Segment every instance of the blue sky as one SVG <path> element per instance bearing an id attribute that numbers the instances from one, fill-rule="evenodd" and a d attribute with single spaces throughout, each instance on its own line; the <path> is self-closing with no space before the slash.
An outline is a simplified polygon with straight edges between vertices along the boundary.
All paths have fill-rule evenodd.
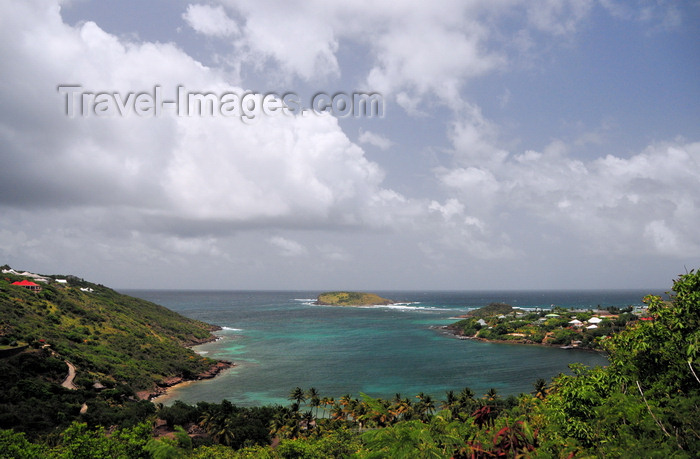
<path id="1" fill-rule="evenodd" d="M 373 1 L 56 1 L 0 2 L 0 57 L 3 61 L 0 92 L 0 261 L 19 269 L 75 274 L 116 287 L 259 289 L 392 289 L 655 288 L 667 286 L 677 274 L 700 266 L 700 1 L 446 1 L 442 3 Z M 222 117 L 137 116 L 67 117 L 57 85 L 78 84 L 87 91 L 125 94 L 161 88 L 170 96 L 179 84 L 191 90 L 214 92 L 296 93 L 304 100 L 319 92 L 375 91 L 383 96 L 386 110 L 382 118 L 262 116 L 253 124 Z"/>

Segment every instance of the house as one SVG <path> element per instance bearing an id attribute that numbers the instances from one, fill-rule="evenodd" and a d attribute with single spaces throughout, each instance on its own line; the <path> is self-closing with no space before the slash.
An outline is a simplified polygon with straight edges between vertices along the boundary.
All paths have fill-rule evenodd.
<path id="1" fill-rule="evenodd" d="M 481 327 L 487 326 L 487 322 L 483 319 L 479 319 L 476 323 L 481 326 L 483 326 Z"/>
<path id="2" fill-rule="evenodd" d="M 59 284 L 64 284 L 64 285 L 68 283 L 67 279 L 55 279 L 55 282 Z"/>
<path id="3" fill-rule="evenodd" d="M 604 320 L 597 317 L 591 317 L 587 322 L 590 324 L 598 324 Z"/>
<path id="4" fill-rule="evenodd" d="M 50 279 L 43 276 L 26 271 L 22 272 L 15 271 L 15 270 L 11 268 L 9 269 L 3 269 L 2 272 L 4 274 L 10 274 L 17 275 L 25 277 L 29 277 L 33 279 L 37 282 L 41 282 L 48 283 Z"/>
<path id="5" fill-rule="evenodd" d="M 596 329 L 599 327 L 595 324 L 591 324 L 586 327 L 588 329 Z"/>
<path id="6" fill-rule="evenodd" d="M 582 326 L 582 322 L 576 319 L 569 321 L 568 323 L 571 325 L 578 327 Z"/>
<path id="7" fill-rule="evenodd" d="M 41 286 L 33 282 L 27 280 L 23 280 L 21 281 L 17 281 L 12 283 L 12 285 L 20 286 L 32 291 L 37 292 L 41 291 Z"/>

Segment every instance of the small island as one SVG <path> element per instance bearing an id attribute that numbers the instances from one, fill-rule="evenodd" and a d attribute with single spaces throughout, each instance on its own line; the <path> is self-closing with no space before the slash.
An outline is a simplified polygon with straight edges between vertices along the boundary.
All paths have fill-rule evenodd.
<path id="1" fill-rule="evenodd" d="M 316 305 L 339 306 L 360 306 L 383 305 L 389 305 L 395 303 L 392 300 L 383 298 L 375 294 L 371 293 L 355 292 L 340 291 L 338 292 L 326 292 L 319 295 L 315 303 Z"/>

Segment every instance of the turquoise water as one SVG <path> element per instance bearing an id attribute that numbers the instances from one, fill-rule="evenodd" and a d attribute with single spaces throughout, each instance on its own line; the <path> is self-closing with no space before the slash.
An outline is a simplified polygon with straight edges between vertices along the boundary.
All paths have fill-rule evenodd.
<path id="1" fill-rule="evenodd" d="M 169 404 L 178 399 L 190 403 L 201 401 L 218 402 L 225 399 L 242 406 L 276 403 L 285 404 L 290 390 L 297 386 L 307 389 L 314 386 L 322 396 L 339 397 L 345 394 L 356 396 L 363 392 L 376 397 L 391 398 L 396 392 L 410 397 L 421 391 L 442 400 L 446 390 L 458 391 L 467 385 L 479 395 L 494 387 L 503 395 L 531 392 L 534 381 L 541 377 L 547 379 L 568 370 L 568 364 L 577 362 L 593 366 L 606 364 L 606 358 L 598 353 L 545 347 L 488 343 L 456 339 L 440 331 L 440 326 L 455 322 L 455 316 L 497 300 L 525 308 L 560 306 L 586 309 L 609 305 L 622 306 L 642 304 L 641 299 L 648 291 L 526 292 L 377 292 L 383 296 L 405 303 L 397 306 L 381 306 L 362 308 L 343 308 L 312 305 L 311 300 L 320 292 L 279 292 L 143 291 L 124 292 L 165 306 L 187 316 L 224 327 L 218 334 L 221 340 L 196 347 L 197 351 L 210 357 L 234 361 L 237 366 L 214 379 L 178 387 L 157 401 Z"/>

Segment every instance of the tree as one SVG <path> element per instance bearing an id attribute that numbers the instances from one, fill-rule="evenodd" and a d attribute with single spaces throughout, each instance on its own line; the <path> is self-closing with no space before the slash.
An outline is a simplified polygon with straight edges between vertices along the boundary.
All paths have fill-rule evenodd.
<path id="1" fill-rule="evenodd" d="M 534 388 L 533 395 L 538 399 L 542 400 L 546 397 L 547 393 L 547 381 L 542 378 L 538 378 L 534 384 Z"/>
<path id="2" fill-rule="evenodd" d="M 647 320 L 631 322 L 625 330 L 604 341 L 610 356 L 610 365 L 606 368 L 589 369 L 579 365 L 572 365 L 575 375 L 565 375 L 555 378 L 545 401 L 538 409 L 544 414 L 541 428 L 547 441 L 542 443 L 548 454 L 558 456 L 584 451 L 592 455 L 618 457 L 648 456 L 651 451 L 659 457 L 694 457 L 692 451 L 700 451 L 700 382 L 697 361 L 700 338 L 700 275 L 692 270 L 675 281 L 669 302 L 653 295 L 644 299 L 649 305 Z M 566 450 L 563 445 L 578 445 L 578 450 Z"/>
<path id="3" fill-rule="evenodd" d="M 424 421 L 427 421 L 430 415 L 434 412 L 435 404 L 431 396 L 422 392 L 420 392 L 416 397 L 420 400 L 415 404 L 415 409 L 420 418 Z"/>
<path id="4" fill-rule="evenodd" d="M 201 418 L 200 425 L 214 441 L 229 446 L 233 444 L 235 437 L 235 424 L 232 418 L 232 413 L 227 413 L 226 409 L 217 410 L 213 409 L 204 412 Z"/>
<path id="5" fill-rule="evenodd" d="M 39 457 L 43 457 L 47 456 L 46 449 L 43 445 L 37 445 L 33 444 L 27 440 L 24 433 L 17 433 L 11 430 L 0 430 L 0 457 L 6 458 L 25 459 L 33 459 Z"/>
<path id="6" fill-rule="evenodd" d="M 299 387 L 295 387 L 290 393 L 289 398 L 287 399 L 295 401 L 299 406 L 302 402 L 306 401 L 306 397 L 304 391 Z"/>
<path id="7" fill-rule="evenodd" d="M 496 401 L 499 397 L 497 389 L 493 388 L 490 388 L 483 397 L 488 401 Z"/>
<path id="8" fill-rule="evenodd" d="M 307 394 L 308 400 L 309 398 L 310 405 L 312 408 L 316 408 L 316 416 L 318 416 L 318 407 L 319 407 L 321 403 L 321 399 L 319 398 L 319 394 L 316 388 L 312 387 L 308 390 Z"/>
<path id="9" fill-rule="evenodd" d="M 640 320 L 628 328 L 628 332 L 616 334 L 608 343 L 607 348 L 611 355 L 611 365 L 614 373 L 634 384 L 637 380 L 647 396 L 671 396 L 677 392 L 686 393 L 700 387 L 700 366 L 697 361 L 700 350 L 700 273 L 691 271 L 674 282 L 673 291 L 670 295 L 670 301 L 664 301 L 658 296 L 649 296 L 644 299 L 648 306 L 649 320 Z"/>
<path id="10" fill-rule="evenodd" d="M 441 407 L 443 409 L 447 409 L 453 411 L 455 408 L 457 404 L 457 398 L 454 392 L 454 391 L 451 390 L 446 392 L 446 397 L 444 401 L 442 402 Z"/>

